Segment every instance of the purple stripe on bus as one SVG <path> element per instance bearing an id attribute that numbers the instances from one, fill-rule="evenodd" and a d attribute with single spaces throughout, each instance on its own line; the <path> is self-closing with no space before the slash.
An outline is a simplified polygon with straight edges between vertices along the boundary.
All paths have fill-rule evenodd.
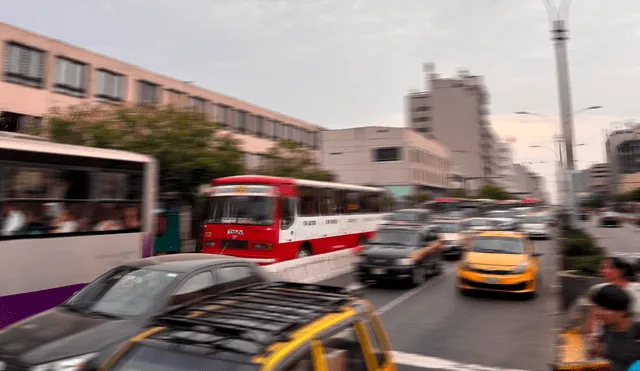
<path id="1" fill-rule="evenodd" d="M 16 322 L 49 309 L 63 302 L 79 290 L 83 288 L 86 284 L 73 285 L 38 291 L 12 295 L 0 297 L 0 329 L 10 325 Z"/>
<path id="2" fill-rule="evenodd" d="M 144 258 L 151 257 L 152 255 L 153 244 L 153 240 L 151 236 L 150 235 L 146 235 L 143 239 L 142 253 L 142 257 Z"/>

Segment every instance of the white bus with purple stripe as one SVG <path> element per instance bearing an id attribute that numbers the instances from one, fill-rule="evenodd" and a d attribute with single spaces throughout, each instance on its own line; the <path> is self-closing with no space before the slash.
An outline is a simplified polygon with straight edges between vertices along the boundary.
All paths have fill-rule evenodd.
<path id="1" fill-rule="evenodd" d="M 0 328 L 50 308 L 62 302 L 83 286 L 108 270 L 127 261 L 151 255 L 154 237 L 152 212 L 156 198 L 157 174 L 155 159 L 147 156 L 122 151 L 58 144 L 36 137 L 0 132 L 0 283 Z"/>

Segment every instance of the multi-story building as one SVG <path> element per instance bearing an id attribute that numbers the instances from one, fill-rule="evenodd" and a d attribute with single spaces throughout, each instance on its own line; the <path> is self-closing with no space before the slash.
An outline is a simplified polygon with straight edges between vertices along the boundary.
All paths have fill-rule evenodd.
<path id="1" fill-rule="evenodd" d="M 450 175 L 449 149 L 436 140 L 424 137 L 410 128 L 371 126 L 365 127 L 323 131 L 321 137 L 321 164 L 336 174 L 339 181 L 352 184 L 378 186 L 386 187 L 395 197 L 401 198 L 424 191 L 442 195 L 449 187 Z"/>
<path id="2" fill-rule="evenodd" d="M 548 196 L 546 190 L 546 186 L 542 177 L 538 174 L 531 171 L 527 166 L 520 164 L 514 164 L 512 168 L 511 181 L 513 188 L 512 194 L 522 198 L 527 197 L 540 199 L 548 202 Z"/>
<path id="3" fill-rule="evenodd" d="M 611 182 L 612 180 L 611 175 L 612 175 L 610 167 L 608 163 L 600 163 L 592 165 L 589 169 L 589 191 L 593 194 L 601 195 L 602 196 L 607 197 L 611 195 Z"/>
<path id="4" fill-rule="evenodd" d="M 513 148 L 509 143 L 501 142 L 497 142 L 496 145 L 495 156 L 497 160 L 497 175 L 496 184 L 507 191 L 511 193 L 516 190 L 516 186 L 513 182 Z"/>
<path id="5" fill-rule="evenodd" d="M 493 154 L 497 139 L 488 120 L 489 112 L 488 108 L 489 96 L 481 76 L 473 76 L 464 71 L 460 71 L 457 77 L 444 78 L 435 73 L 433 64 L 425 64 L 424 68 L 425 76 L 425 91 L 409 93 L 406 97 L 406 117 L 407 125 L 428 138 L 436 139 L 451 150 L 451 160 L 453 164 L 458 165 L 465 176 L 472 179 L 482 179 L 477 185 L 492 183 L 498 171 L 497 159 Z"/>
<path id="6" fill-rule="evenodd" d="M 620 193 L 624 189 L 628 188 L 629 184 L 623 184 L 623 179 L 627 179 L 629 174 L 640 173 L 640 124 L 633 124 L 624 129 L 612 131 L 607 136 L 605 147 L 606 145 L 607 160 L 610 166 L 611 178 L 609 193 L 612 194 Z"/>
<path id="7" fill-rule="evenodd" d="M 212 120 L 220 124 L 240 140 L 242 149 L 245 153 L 245 163 L 249 168 L 258 166 L 264 153 L 280 140 L 292 140 L 316 150 L 319 145 L 319 133 L 323 128 L 253 104 L 199 87 L 191 83 L 151 72 L 130 64 L 120 61 L 0 22 L 0 55 L 4 61 L 0 83 L 0 109 L 5 131 L 24 132 L 41 125 L 43 119 L 51 108 L 94 102 L 157 104 L 170 104 L 181 107 L 194 109 L 205 114 Z"/>

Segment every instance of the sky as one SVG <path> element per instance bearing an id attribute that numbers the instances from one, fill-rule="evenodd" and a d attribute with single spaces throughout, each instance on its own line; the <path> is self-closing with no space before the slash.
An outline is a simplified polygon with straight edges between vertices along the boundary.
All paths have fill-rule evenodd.
<path id="1" fill-rule="evenodd" d="M 368 125 L 404 126 L 404 97 L 409 90 L 423 90 L 422 63 L 434 63 L 437 72 L 444 76 L 452 75 L 460 68 L 468 69 L 472 74 L 483 75 L 491 97 L 491 121 L 499 136 L 515 138 L 515 162 L 526 164 L 545 177 L 551 192 L 555 194 L 555 154 L 550 150 L 529 146 L 553 146 L 552 137 L 559 129 L 557 86 L 554 55 L 545 0 L 132 0 L 20 0 L 0 0 L 0 17 L 3 21 L 180 79 L 332 129 Z M 640 114 L 636 87 L 640 85 L 640 0 L 576 0 L 563 16 L 568 22 L 570 37 L 568 48 L 574 110 L 596 105 L 603 109 L 584 112 L 575 117 L 575 143 L 582 144 L 575 152 L 578 169 L 604 160 L 604 130 L 612 127 L 612 123 L 637 119 Z M 546 118 L 515 115 L 515 110 L 542 113 Z"/>

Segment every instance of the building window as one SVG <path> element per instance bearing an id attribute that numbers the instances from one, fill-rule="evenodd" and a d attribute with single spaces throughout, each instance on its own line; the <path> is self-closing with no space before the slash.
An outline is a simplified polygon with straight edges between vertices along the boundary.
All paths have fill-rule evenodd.
<path id="1" fill-rule="evenodd" d="M 95 94 L 96 98 L 109 101 L 124 101 L 124 76 L 107 70 L 100 69 L 96 71 L 96 92 Z"/>
<path id="2" fill-rule="evenodd" d="M 182 98 L 184 94 L 185 93 L 172 89 L 166 89 L 167 97 L 167 104 L 174 107 L 182 107 Z"/>
<path id="3" fill-rule="evenodd" d="M 189 98 L 189 107 L 194 110 L 200 113 L 206 113 L 206 105 L 207 101 L 205 99 L 198 97 L 194 96 Z"/>
<path id="4" fill-rule="evenodd" d="M 320 145 L 320 139 L 319 137 L 320 133 L 318 132 L 313 132 L 311 133 L 312 139 L 312 148 L 316 150 L 319 149 Z"/>
<path id="5" fill-rule="evenodd" d="M 244 133 L 246 130 L 246 121 L 247 113 L 243 111 L 238 111 L 237 114 L 237 118 L 238 122 L 237 127 L 239 131 L 239 132 Z"/>
<path id="6" fill-rule="evenodd" d="M 417 106 L 419 107 L 415 107 L 413 111 L 416 112 L 424 112 L 432 110 L 430 106 Z"/>
<path id="7" fill-rule="evenodd" d="M 282 129 L 282 123 L 281 123 L 277 121 L 273 121 L 273 139 L 276 140 L 280 140 L 284 139 L 282 135 L 283 130 Z"/>
<path id="8" fill-rule="evenodd" d="M 6 81 L 20 84 L 32 87 L 42 88 L 44 83 L 44 52 L 36 49 L 13 43 L 7 43 L 5 53 L 4 77 Z"/>
<path id="9" fill-rule="evenodd" d="M 159 102 L 158 91 L 159 87 L 158 85 L 141 79 L 138 83 L 138 104 L 158 104 Z"/>
<path id="10" fill-rule="evenodd" d="M 416 128 L 416 132 L 417 131 L 421 133 L 430 133 L 432 131 L 430 127 L 419 127 L 421 128 Z"/>
<path id="11" fill-rule="evenodd" d="M 264 118 L 261 116 L 255 116 L 255 120 L 256 134 L 259 136 L 257 137 L 261 137 L 265 136 Z"/>
<path id="12" fill-rule="evenodd" d="M 56 57 L 56 74 L 54 86 L 54 91 L 60 93 L 80 97 L 85 95 L 85 77 L 86 65 L 82 63 L 61 57 Z"/>
<path id="13" fill-rule="evenodd" d="M 373 162 L 377 162 L 400 161 L 402 159 L 401 152 L 401 147 L 387 147 L 385 148 L 377 148 L 373 150 Z"/>
<path id="14" fill-rule="evenodd" d="M 413 123 L 426 122 L 430 121 L 430 117 L 413 117 L 412 120 Z"/>

